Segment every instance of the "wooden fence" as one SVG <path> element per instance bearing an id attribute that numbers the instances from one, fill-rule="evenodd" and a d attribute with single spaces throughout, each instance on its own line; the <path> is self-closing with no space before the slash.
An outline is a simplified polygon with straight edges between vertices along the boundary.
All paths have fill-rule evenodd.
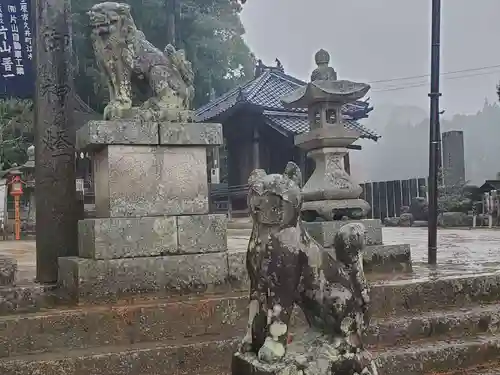
<path id="1" fill-rule="evenodd" d="M 368 202 L 372 208 L 368 218 L 384 219 L 386 217 L 397 217 L 401 215 L 401 206 L 409 206 L 412 198 L 426 195 L 426 178 L 412 178 L 414 179 L 373 182 L 366 182 L 359 185 L 363 188 L 363 192 L 360 197 Z M 225 184 L 211 184 L 211 212 L 221 213 L 241 210 L 245 211 L 246 207 L 231 207 L 235 200 L 246 203 L 247 185 L 229 187 Z"/>
<path id="2" fill-rule="evenodd" d="M 363 188 L 363 192 L 360 198 L 365 200 L 372 206 L 368 218 L 384 219 L 386 217 L 398 217 L 401 213 L 401 207 L 410 205 L 411 201 L 414 197 L 425 197 L 427 189 L 426 186 L 426 178 L 414 178 L 406 180 L 398 180 L 374 182 L 366 182 L 359 185 Z"/>

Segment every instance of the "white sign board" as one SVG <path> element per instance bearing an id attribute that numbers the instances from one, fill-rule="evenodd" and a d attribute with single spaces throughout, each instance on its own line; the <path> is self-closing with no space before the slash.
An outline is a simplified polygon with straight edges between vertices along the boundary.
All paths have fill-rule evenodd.
<path id="1" fill-rule="evenodd" d="M 7 180 L 5 179 L 0 179 L 0 226 L 4 226 L 6 222 L 7 218 Z"/>
<path id="2" fill-rule="evenodd" d="M 77 178 L 76 181 L 76 191 L 84 193 L 84 179 Z"/>

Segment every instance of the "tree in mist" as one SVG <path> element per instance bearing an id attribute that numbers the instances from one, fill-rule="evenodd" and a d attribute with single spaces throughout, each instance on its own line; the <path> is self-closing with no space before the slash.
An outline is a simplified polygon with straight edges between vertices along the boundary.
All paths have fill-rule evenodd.
<path id="1" fill-rule="evenodd" d="M 428 176 L 429 130 L 429 119 L 424 119 L 416 123 L 401 121 L 401 117 L 392 117 L 383 129 L 378 129 L 382 137 L 377 143 L 367 144 L 359 154 L 359 164 L 367 171 L 363 179 L 375 181 L 394 180 Z M 482 184 L 485 179 L 492 179 L 500 169 L 500 149 L 497 144 L 500 137 L 500 107 L 495 103 L 491 104 L 485 101 L 484 107 L 475 114 L 467 115 L 455 115 L 449 120 L 441 120 L 441 132 L 456 130 L 464 131 L 465 163 L 467 179 L 474 184 Z M 375 108 L 374 113 L 378 110 Z"/>
<path id="2" fill-rule="evenodd" d="M 241 4 L 232 0 L 178 0 L 179 15 L 176 26 L 179 35 L 177 48 L 185 49 L 187 58 L 192 62 L 195 73 L 196 96 L 193 105 L 197 107 L 208 102 L 212 91 L 220 95 L 252 77 L 254 63 L 249 49 L 242 37 L 245 31 L 240 19 Z M 76 89 L 80 96 L 96 110 L 101 111 L 108 100 L 105 82 L 95 62 L 89 35 L 87 11 L 100 0 L 81 0 L 73 3 L 73 42 L 76 64 L 75 81 Z M 128 0 L 129 4 L 138 28 L 144 32 L 148 40 L 161 50 L 165 47 L 168 23 L 168 15 L 165 9 L 165 0 Z"/>
<path id="3" fill-rule="evenodd" d="M 196 95 L 193 106 L 197 107 L 208 102 L 212 93 L 221 94 L 253 77 L 254 62 L 251 52 L 242 37 L 245 31 L 240 19 L 241 4 L 232 0 L 178 0 L 180 12 L 178 26 L 180 43 L 175 47 L 185 49 L 187 57 L 192 63 L 195 74 Z M 90 38 L 89 20 L 86 12 L 100 0 L 81 0 L 73 3 L 73 37 L 75 80 L 76 92 L 95 110 L 101 113 L 108 100 L 108 92 L 105 80 L 96 64 Z M 0 101 L 0 164 L 24 163 L 26 159 L 26 149 L 33 141 L 33 102 L 12 99 Z M 167 15 L 165 8 L 165 0 L 129 0 L 133 15 L 139 29 L 143 31 L 149 41 L 162 50 L 166 46 Z"/>
<path id="4" fill-rule="evenodd" d="M 25 162 L 26 158 L 26 150 L 33 141 L 33 105 L 32 101 L 26 100 L 9 99 L 7 100 L 0 100 L 0 170 L 10 167 L 14 163 L 20 164 Z"/>

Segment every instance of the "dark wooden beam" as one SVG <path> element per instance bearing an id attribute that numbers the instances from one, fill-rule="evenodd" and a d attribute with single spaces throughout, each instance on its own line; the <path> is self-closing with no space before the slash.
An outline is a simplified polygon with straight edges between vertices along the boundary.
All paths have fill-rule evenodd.
<path id="1" fill-rule="evenodd" d="M 359 145 L 350 145 L 346 147 L 348 148 L 346 149 L 358 150 L 362 150 L 362 147 Z"/>
<path id="2" fill-rule="evenodd" d="M 350 175 L 350 160 L 349 153 L 346 153 L 344 156 L 344 168 L 346 172 Z"/>
<path id="3" fill-rule="evenodd" d="M 259 129 L 257 125 L 254 125 L 253 130 L 253 137 L 252 141 L 253 151 L 253 169 L 257 169 L 260 168 L 261 163 L 260 156 L 260 134 Z"/>

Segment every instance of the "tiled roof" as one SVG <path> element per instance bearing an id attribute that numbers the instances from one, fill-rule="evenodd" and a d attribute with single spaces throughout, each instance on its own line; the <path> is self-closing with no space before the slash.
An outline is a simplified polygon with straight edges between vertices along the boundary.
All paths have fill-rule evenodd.
<path id="1" fill-rule="evenodd" d="M 500 180 L 485 180 L 485 183 L 479 188 L 482 189 L 488 187 L 488 185 L 496 189 L 500 189 Z"/>
<path id="2" fill-rule="evenodd" d="M 82 98 L 77 94 L 75 94 L 74 97 L 74 107 L 75 111 L 94 115 L 98 115 L 88 104 L 84 102 Z"/>
<path id="3" fill-rule="evenodd" d="M 220 115 L 239 104 L 246 103 L 262 108 L 266 121 L 269 125 L 289 133 L 297 134 L 309 130 L 306 109 L 285 109 L 280 101 L 282 97 L 307 84 L 274 68 L 267 68 L 260 76 L 249 82 L 232 90 L 195 111 L 195 117 L 198 122 L 209 121 Z M 360 131 L 362 138 L 377 140 L 381 136 L 360 124 L 357 120 L 368 117 L 368 113 L 372 110 L 367 101 L 358 101 L 353 103 L 346 104 L 343 108 L 346 127 Z"/>
<path id="4" fill-rule="evenodd" d="M 74 104 L 73 121 L 73 125 L 75 129 L 79 129 L 89 121 L 94 120 L 102 119 L 102 114 L 100 114 L 95 111 L 89 106 L 85 103 L 79 95 L 75 94 L 73 102 Z"/>
<path id="5" fill-rule="evenodd" d="M 247 83 L 232 90 L 198 109 L 195 113 L 197 120 L 201 122 L 209 120 L 221 114 L 231 108 L 240 103 L 246 103 L 262 107 L 263 109 L 276 110 L 282 110 L 288 112 L 299 112 L 304 113 L 304 110 L 293 110 L 285 109 L 280 100 L 283 96 L 292 92 L 306 83 L 282 72 L 276 69 L 268 68 L 257 78 Z M 355 120 L 362 118 L 366 118 L 368 114 L 372 109 L 367 102 L 361 101 L 344 105 L 344 114 Z"/>
<path id="6" fill-rule="evenodd" d="M 278 111 L 264 111 L 263 115 L 267 124 L 273 127 L 283 129 L 288 132 L 295 134 L 299 134 L 308 131 L 309 129 L 307 114 L 303 113 L 289 113 Z M 361 133 L 361 138 L 371 139 L 377 141 L 380 137 L 377 133 L 365 127 L 357 121 L 347 118 L 344 121 L 344 126 L 349 129 L 356 130 Z"/>

